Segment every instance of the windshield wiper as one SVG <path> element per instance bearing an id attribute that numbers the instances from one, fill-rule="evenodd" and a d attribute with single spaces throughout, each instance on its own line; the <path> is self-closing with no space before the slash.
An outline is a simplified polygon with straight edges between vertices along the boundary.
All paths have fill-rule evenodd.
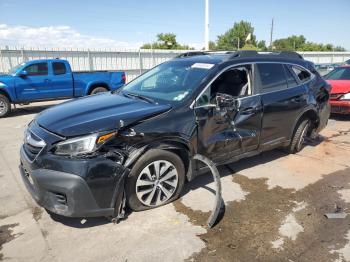
<path id="1" fill-rule="evenodd" d="M 133 97 L 135 97 L 141 100 L 143 100 L 150 103 L 157 104 L 153 99 L 137 94 L 133 93 L 125 92 L 121 93 L 126 96 Z"/>

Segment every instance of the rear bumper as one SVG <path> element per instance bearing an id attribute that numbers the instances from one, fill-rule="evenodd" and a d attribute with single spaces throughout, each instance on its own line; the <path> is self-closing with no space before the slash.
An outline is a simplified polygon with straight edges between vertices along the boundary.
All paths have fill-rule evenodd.
<path id="1" fill-rule="evenodd" d="M 120 172 L 112 174 L 116 179 L 113 185 L 113 192 L 110 194 L 104 194 L 103 197 L 106 198 L 107 205 L 101 206 L 101 201 L 97 201 L 96 196 L 99 196 L 93 191 L 96 191 L 87 180 L 83 176 L 67 172 L 49 169 L 35 165 L 28 160 L 22 146 L 20 153 L 21 161 L 19 168 L 21 176 L 27 189 L 37 203 L 50 211 L 57 214 L 69 217 L 86 217 L 115 216 L 115 206 L 119 206 L 117 202 L 124 189 L 124 180 L 127 173 L 125 169 L 118 169 Z M 102 189 L 103 185 L 98 179 L 97 183 L 102 191 L 108 191 L 106 187 Z M 73 161 L 70 165 L 79 166 L 78 161 Z M 92 160 L 90 165 L 99 165 Z M 81 169 L 81 173 L 85 173 L 84 169 Z M 61 162 L 56 165 L 66 164 Z"/>
<path id="2" fill-rule="evenodd" d="M 340 114 L 350 114 L 350 101 L 330 101 L 331 107 L 331 113 Z"/>

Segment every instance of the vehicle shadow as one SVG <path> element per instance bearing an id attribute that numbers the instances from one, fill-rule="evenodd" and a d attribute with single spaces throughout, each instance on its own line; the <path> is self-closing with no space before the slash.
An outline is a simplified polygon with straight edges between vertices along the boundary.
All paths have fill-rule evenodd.
<path id="1" fill-rule="evenodd" d="M 10 118 L 20 116 L 39 113 L 44 110 L 57 104 L 51 104 L 49 105 L 29 106 L 12 108 L 11 113 L 5 118 Z"/>

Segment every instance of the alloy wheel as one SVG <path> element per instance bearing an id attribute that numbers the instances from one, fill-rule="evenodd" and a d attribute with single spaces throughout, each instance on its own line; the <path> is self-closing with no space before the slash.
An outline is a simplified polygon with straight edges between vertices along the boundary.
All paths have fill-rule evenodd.
<path id="1" fill-rule="evenodd" d="M 163 204 L 169 200 L 174 194 L 177 188 L 178 184 L 178 173 L 175 167 L 171 162 L 164 160 L 158 160 L 151 163 L 144 168 L 140 173 L 137 179 L 136 184 L 136 193 L 137 197 L 141 203 L 145 205 L 154 207 L 159 206 Z"/>

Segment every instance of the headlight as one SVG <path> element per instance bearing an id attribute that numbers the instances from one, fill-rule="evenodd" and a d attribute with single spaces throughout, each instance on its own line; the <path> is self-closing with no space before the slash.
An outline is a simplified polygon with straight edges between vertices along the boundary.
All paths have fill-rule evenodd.
<path id="1" fill-rule="evenodd" d="M 58 155 L 67 155 L 74 156 L 78 155 L 91 153 L 95 151 L 108 140 L 116 134 L 116 132 L 111 132 L 113 133 L 103 134 L 104 135 L 94 134 L 90 135 L 71 139 L 61 142 L 56 145 L 54 153 Z"/>
<path id="2" fill-rule="evenodd" d="M 340 100 L 350 100 L 350 93 L 349 93 L 342 95 L 340 98 Z"/>

